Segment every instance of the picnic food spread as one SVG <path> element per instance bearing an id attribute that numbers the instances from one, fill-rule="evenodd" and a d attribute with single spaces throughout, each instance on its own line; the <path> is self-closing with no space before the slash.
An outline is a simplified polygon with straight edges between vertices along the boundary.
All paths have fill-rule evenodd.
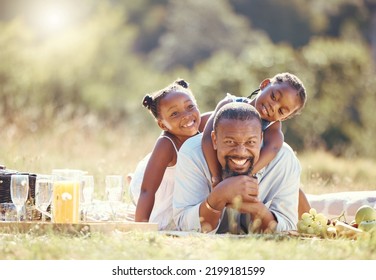
<path id="1" fill-rule="evenodd" d="M 298 232 L 304 235 L 315 236 L 323 238 L 349 238 L 354 239 L 368 234 L 372 232 L 376 232 L 376 209 L 368 205 L 363 205 L 356 210 L 355 219 L 350 223 L 349 223 L 340 219 L 344 217 L 344 213 L 337 218 L 329 219 L 322 213 L 317 213 L 316 209 L 311 208 L 309 212 L 303 213 L 297 224 Z"/>

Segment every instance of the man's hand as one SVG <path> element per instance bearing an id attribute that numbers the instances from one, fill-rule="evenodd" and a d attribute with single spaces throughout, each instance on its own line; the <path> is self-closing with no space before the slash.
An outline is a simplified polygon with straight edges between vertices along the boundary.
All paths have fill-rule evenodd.
<path id="1" fill-rule="evenodd" d="M 204 202 L 201 203 L 199 213 L 201 221 L 201 228 L 203 232 L 209 232 L 216 228 L 217 226 L 222 212 L 225 207 L 233 203 L 234 199 L 238 198 L 239 200 L 250 203 L 255 203 L 259 201 L 257 198 L 258 192 L 258 182 L 255 178 L 245 175 L 233 177 L 227 178 L 220 182 L 216 186 L 209 195 Z"/>
<path id="2" fill-rule="evenodd" d="M 258 183 L 257 179 L 250 176 L 244 175 L 239 175 L 241 176 L 229 177 L 222 181 L 216 186 L 215 190 L 220 192 L 221 201 L 225 201 L 226 205 L 233 203 L 234 199 L 239 199 L 243 202 L 258 202 Z"/>
<path id="3" fill-rule="evenodd" d="M 226 205 L 226 206 L 237 210 L 237 212 L 250 214 L 252 219 L 252 226 L 250 230 L 252 232 L 273 232 L 277 226 L 277 222 L 274 217 L 274 216 L 265 205 L 261 202 L 242 202 L 235 199 L 233 203 Z"/>
<path id="4" fill-rule="evenodd" d="M 256 178 L 249 176 L 243 175 L 241 176 L 231 177 L 227 178 L 218 184 L 217 188 L 223 188 L 223 196 L 225 197 L 226 207 L 236 209 L 238 212 L 250 214 L 253 221 L 251 231 L 254 232 L 273 232 L 278 222 L 274 219 L 274 216 L 264 204 L 258 200 L 258 181 Z"/>

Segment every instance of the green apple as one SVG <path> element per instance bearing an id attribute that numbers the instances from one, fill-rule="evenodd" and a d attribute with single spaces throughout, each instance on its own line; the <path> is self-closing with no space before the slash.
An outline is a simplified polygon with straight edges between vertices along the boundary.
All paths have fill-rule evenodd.
<path id="1" fill-rule="evenodd" d="M 368 205 L 362 205 L 357 211 L 355 215 L 355 221 L 358 225 L 363 221 L 369 221 L 376 220 L 376 209 L 375 209 Z"/>
<path id="2" fill-rule="evenodd" d="M 369 232 L 371 231 L 375 231 L 376 229 L 376 220 L 372 220 L 374 221 L 363 221 L 359 224 L 358 228 L 362 230 L 363 231 Z"/>

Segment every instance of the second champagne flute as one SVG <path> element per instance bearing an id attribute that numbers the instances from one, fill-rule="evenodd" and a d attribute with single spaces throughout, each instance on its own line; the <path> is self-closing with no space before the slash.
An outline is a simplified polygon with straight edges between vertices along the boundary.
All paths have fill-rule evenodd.
<path id="1" fill-rule="evenodd" d="M 35 203 L 36 209 L 40 211 L 42 214 L 42 222 L 45 222 L 47 209 L 49 205 L 50 205 L 52 200 L 53 186 L 52 176 L 50 175 L 37 175 L 36 181 L 35 184 Z"/>
<path id="2" fill-rule="evenodd" d="M 119 175 L 107 175 L 105 178 L 105 187 L 107 199 L 109 203 L 111 210 L 112 215 L 111 216 L 112 220 L 116 220 L 116 215 L 117 209 L 122 200 L 123 196 L 123 176 Z"/>
<path id="3" fill-rule="evenodd" d="M 119 202 L 122 200 L 123 188 L 123 176 L 119 175 L 107 175 L 105 178 L 105 184 L 106 194 L 108 201 L 113 202 Z"/>

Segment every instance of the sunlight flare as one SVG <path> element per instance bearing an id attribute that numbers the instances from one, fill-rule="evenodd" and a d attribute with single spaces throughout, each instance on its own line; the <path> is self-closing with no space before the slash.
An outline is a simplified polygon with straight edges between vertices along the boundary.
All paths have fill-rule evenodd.
<path id="1" fill-rule="evenodd" d="M 68 26 L 70 20 L 69 13 L 66 7 L 59 5 L 50 5 L 52 6 L 47 6 L 39 10 L 36 15 L 38 26 L 38 28 L 42 31 L 50 33 L 51 32 L 56 32 L 60 31 Z"/>

